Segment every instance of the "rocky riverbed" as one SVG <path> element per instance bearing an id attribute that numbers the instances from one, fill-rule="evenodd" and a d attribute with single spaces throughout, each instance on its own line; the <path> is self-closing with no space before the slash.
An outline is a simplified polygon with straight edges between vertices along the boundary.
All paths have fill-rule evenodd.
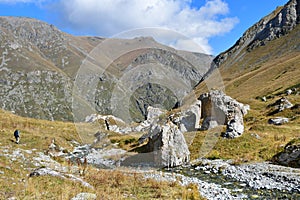
<path id="1" fill-rule="evenodd" d="M 235 165 L 230 162 L 232 161 L 200 159 L 197 165 L 166 170 L 182 175 L 182 183 L 186 184 L 190 182 L 195 183 L 199 186 L 199 192 L 205 197 L 209 199 L 300 199 L 300 169 L 285 167 L 271 164 L 266 162 L 258 163 Z"/>
<path id="2" fill-rule="evenodd" d="M 192 183 L 197 185 L 202 196 L 208 199 L 294 199 L 300 199 L 300 169 L 293 168 L 276 165 L 271 164 L 267 162 L 255 163 L 250 163 L 237 165 L 231 162 L 233 161 L 200 159 L 195 162 L 196 164 L 180 167 L 167 169 L 139 168 L 129 168 L 130 170 L 145 174 L 145 178 L 152 178 L 161 181 L 179 181 L 181 184 L 186 185 Z M 118 149 L 93 149 L 89 146 L 76 147 L 75 153 L 77 156 L 84 155 L 88 157 L 88 163 L 98 166 L 109 166 L 109 168 L 114 168 L 118 166 L 118 161 L 108 159 L 108 154 L 111 158 L 120 153 Z M 93 155 L 97 156 L 93 159 Z M 97 160 L 97 164 L 93 162 Z M 100 164 L 102 160 L 104 163 Z"/>
<path id="3" fill-rule="evenodd" d="M 192 183 L 197 185 L 202 196 L 208 199 L 216 200 L 217 199 L 221 200 L 234 199 L 300 199 L 300 170 L 277 166 L 267 163 L 245 164 L 246 165 L 235 166 L 230 164 L 226 161 L 219 160 L 217 161 L 203 160 L 204 162 L 197 166 L 189 166 L 166 170 L 166 173 L 153 173 L 144 175 L 147 178 L 153 178 L 157 180 L 172 181 L 179 180 L 184 186 Z"/>

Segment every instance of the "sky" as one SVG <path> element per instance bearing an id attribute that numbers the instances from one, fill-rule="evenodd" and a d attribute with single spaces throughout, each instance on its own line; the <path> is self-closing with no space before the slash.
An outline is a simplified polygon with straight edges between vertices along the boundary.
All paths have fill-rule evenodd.
<path id="1" fill-rule="evenodd" d="M 247 29 L 266 15 L 272 12 L 276 7 L 286 4 L 289 0 L 0 0 L 0 16 L 18 16 L 35 18 L 54 25 L 63 31 L 75 35 L 84 35 L 106 37 L 106 38 L 121 37 L 151 36 L 160 42 L 178 49 L 200 52 L 213 55 L 217 55 L 231 47 Z"/>

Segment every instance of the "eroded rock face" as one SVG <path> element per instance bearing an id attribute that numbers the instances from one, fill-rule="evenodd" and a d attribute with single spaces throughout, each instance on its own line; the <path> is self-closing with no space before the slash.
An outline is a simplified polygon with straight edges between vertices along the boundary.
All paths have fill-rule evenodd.
<path id="1" fill-rule="evenodd" d="M 154 165 L 162 167 L 173 167 L 181 165 L 189 162 L 190 158 L 190 153 L 184 137 L 182 133 L 176 125 L 171 122 L 167 122 L 166 124 L 161 124 L 159 123 L 152 125 L 148 134 L 148 138 L 149 140 L 146 147 L 149 152 L 153 152 L 154 156 Z"/>
<path id="2" fill-rule="evenodd" d="M 247 112 L 250 108 L 249 105 L 245 105 L 224 94 L 222 91 L 214 90 L 207 93 L 203 94 L 198 98 L 202 103 L 202 118 L 204 118 L 203 125 L 202 123 L 201 129 L 206 130 L 214 127 L 217 125 L 227 125 L 226 133 L 224 135 L 225 137 L 230 138 L 234 138 L 240 136 L 244 131 L 243 116 L 247 114 Z"/>
<path id="3" fill-rule="evenodd" d="M 203 121 L 201 126 L 201 130 L 207 130 L 217 127 L 219 125 L 217 121 L 212 117 L 206 117 Z"/>

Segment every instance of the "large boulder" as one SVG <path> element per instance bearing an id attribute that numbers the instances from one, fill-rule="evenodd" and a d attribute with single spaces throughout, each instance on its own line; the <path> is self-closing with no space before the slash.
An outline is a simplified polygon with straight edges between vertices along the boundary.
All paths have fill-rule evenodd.
<path id="1" fill-rule="evenodd" d="M 290 142 L 285 146 L 284 150 L 273 157 L 272 160 L 274 163 L 282 165 L 291 167 L 300 168 L 300 138 L 296 139 L 295 139 Z"/>
<path id="2" fill-rule="evenodd" d="M 201 101 L 196 101 L 195 103 L 189 106 L 185 107 L 183 107 L 181 112 L 177 113 L 172 120 L 179 128 L 182 133 L 187 132 L 198 130 L 200 127 L 201 108 Z"/>
<path id="3" fill-rule="evenodd" d="M 236 100 L 226 95 L 221 91 L 217 90 L 213 90 L 208 93 L 202 94 L 199 98 L 202 104 L 201 110 L 203 121 L 204 122 L 201 127 L 201 129 L 206 130 L 213 127 L 217 125 L 227 125 L 226 132 L 223 136 L 229 138 L 234 138 L 242 135 L 244 131 L 243 116 L 247 114 L 247 112 L 250 108 L 249 105 L 245 105 L 236 101 Z"/>
<path id="4" fill-rule="evenodd" d="M 182 133 L 176 125 L 170 121 L 165 123 L 161 123 L 160 122 L 152 124 L 148 134 L 142 138 L 144 139 L 148 139 L 148 143 L 146 145 L 147 152 L 153 152 L 153 161 L 155 166 L 162 167 L 173 167 L 185 164 L 190 161 L 190 153 L 184 137 Z"/>

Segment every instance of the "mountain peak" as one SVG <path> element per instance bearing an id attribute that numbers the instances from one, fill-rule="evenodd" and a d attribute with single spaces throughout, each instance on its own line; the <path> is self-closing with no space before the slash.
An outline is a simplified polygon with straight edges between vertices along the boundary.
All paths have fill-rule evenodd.
<path id="1" fill-rule="evenodd" d="M 266 16 L 247 30 L 239 40 L 228 50 L 222 53 L 215 58 L 214 63 L 219 66 L 226 61 L 228 56 L 235 57 L 240 54 L 241 51 L 246 50 L 249 52 L 258 47 L 266 45 L 270 41 L 274 40 L 283 36 L 287 34 L 294 29 L 300 22 L 300 0 L 291 0 L 283 6 L 277 8 L 270 14 Z"/>

